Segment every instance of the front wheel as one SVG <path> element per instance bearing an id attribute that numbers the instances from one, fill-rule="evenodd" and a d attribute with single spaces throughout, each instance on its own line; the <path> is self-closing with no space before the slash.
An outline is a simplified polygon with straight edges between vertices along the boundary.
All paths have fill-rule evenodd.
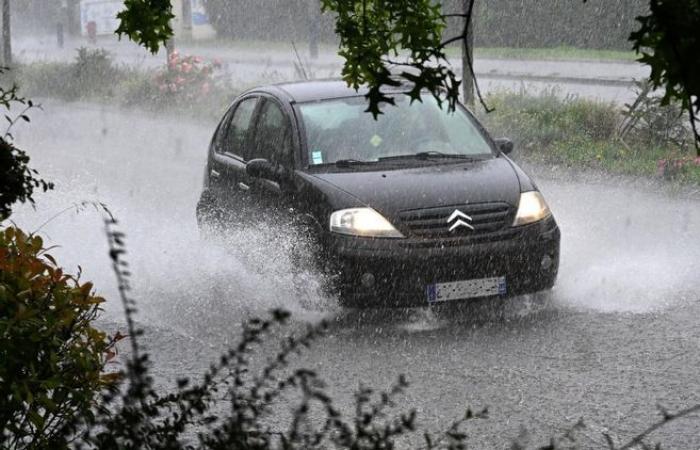
<path id="1" fill-rule="evenodd" d="M 292 280 L 296 294 L 303 303 L 311 303 L 314 299 L 336 297 L 335 280 L 335 275 L 326 258 L 324 249 L 317 231 L 313 225 L 301 223 L 294 226 L 296 233 L 292 243 L 290 256 L 292 276 Z"/>

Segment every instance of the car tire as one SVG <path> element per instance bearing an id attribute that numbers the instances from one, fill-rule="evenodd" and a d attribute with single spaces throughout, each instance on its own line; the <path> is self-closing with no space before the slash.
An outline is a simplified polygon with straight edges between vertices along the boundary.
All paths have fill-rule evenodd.
<path id="1" fill-rule="evenodd" d="M 324 257 L 325 252 L 318 233 L 313 224 L 305 223 L 297 223 L 293 226 L 296 230 L 295 239 L 292 245 L 290 258 L 294 289 L 297 295 L 302 301 L 320 297 L 334 297 L 336 293 L 333 272 L 327 263 L 328 259 Z"/>

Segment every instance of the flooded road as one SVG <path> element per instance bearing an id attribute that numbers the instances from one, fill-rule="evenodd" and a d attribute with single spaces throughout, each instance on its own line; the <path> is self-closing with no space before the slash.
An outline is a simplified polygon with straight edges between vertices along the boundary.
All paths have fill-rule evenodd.
<path id="1" fill-rule="evenodd" d="M 229 241 L 237 250 L 199 240 L 193 210 L 201 188 L 206 148 L 215 125 L 173 117 L 163 118 L 87 105 L 67 105 L 46 100 L 43 112 L 33 112 L 32 122 L 14 131 L 19 145 L 31 155 L 36 169 L 58 186 L 54 192 L 38 195 L 36 211 L 24 207 L 12 218 L 26 230 L 34 230 L 59 211 L 85 200 L 103 201 L 111 208 L 126 233 L 135 294 L 140 306 L 139 321 L 146 329 L 145 344 L 151 351 L 157 383 L 173 387 L 176 377 L 199 374 L 237 339 L 239 322 L 281 305 L 294 313 L 290 332 L 325 318 L 331 323 L 328 335 L 297 362 L 318 371 L 330 383 L 329 390 L 345 412 L 351 415 L 352 395 L 360 383 L 380 389 L 387 389 L 399 373 L 406 373 L 412 386 L 398 404 L 398 410 L 414 407 L 429 428 L 445 428 L 468 407 L 489 407 L 490 419 L 472 422 L 469 431 L 474 448 L 507 448 L 517 436 L 532 445 L 548 443 L 549 436 L 563 432 L 582 417 L 588 426 L 579 436 L 584 447 L 604 447 L 603 430 L 618 440 L 633 435 L 657 419 L 657 403 L 671 411 L 700 402 L 700 325 L 700 199 L 628 180 L 589 178 L 543 168 L 531 167 L 562 229 L 562 260 L 558 282 L 549 301 L 543 304 L 525 299 L 510 299 L 502 315 L 484 303 L 434 312 L 418 309 L 343 311 L 332 298 L 294 298 L 291 282 L 288 246 L 278 233 L 247 229 L 232 230 Z M 122 320 L 100 215 L 87 209 L 77 214 L 71 208 L 41 228 L 49 243 L 62 246 L 52 252 L 69 271 L 82 266 L 85 279 L 91 279 L 108 300 L 101 323 L 107 328 L 120 327 Z M 656 437 L 671 448 L 699 448 L 698 416 L 665 427 Z"/>

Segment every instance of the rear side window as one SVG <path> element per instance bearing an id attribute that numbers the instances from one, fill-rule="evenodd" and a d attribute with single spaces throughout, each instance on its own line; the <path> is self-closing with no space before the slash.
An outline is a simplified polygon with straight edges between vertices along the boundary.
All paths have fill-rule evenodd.
<path id="1" fill-rule="evenodd" d="M 218 148 L 223 152 L 245 158 L 246 154 L 245 149 L 246 140 L 251 127 L 252 119 L 259 98 L 253 97 L 242 100 L 236 107 L 230 121 L 222 131 Z"/>
<path id="2" fill-rule="evenodd" d="M 266 100 L 262 108 L 256 127 L 254 143 L 254 151 L 251 158 L 263 158 L 276 163 L 282 164 L 287 166 L 291 164 L 292 158 L 292 152 L 291 125 L 287 115 L 278 104 L 270 100 Z"/>

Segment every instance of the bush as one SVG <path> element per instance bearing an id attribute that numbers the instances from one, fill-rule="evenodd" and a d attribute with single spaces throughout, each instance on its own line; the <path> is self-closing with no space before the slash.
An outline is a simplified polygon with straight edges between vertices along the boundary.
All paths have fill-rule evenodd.
<path id="1" fill-rule="evenodd" d="M 662 106 L 658 98 L 641 93 L 639 101 L 623 110 L 611 103 L 568 97 L 561 98 L 555 91 L 551 90 L 538 95 L 505 92 L 489 95 L 486 102 L 495 110 L 481 117 L 493 135 L 511 137 L 519 150 L 515 156 L 550 164 L 562 164 L 579 168 L 586 167 L 601 169 L 611 172 L 648 176 L 656 176 L 681 182 L 696 183 L 700 182 L 700 165 L 689 154 L 692 136 L 680 114 L 677 105 Z"/>
<path id="2" fill-rule="evenodd" d="M 118 80 L 122 72 L 114 66 L 111 58 L 106 50 L 102 49 L 89 49 L 81 46 L 71 67 L 70 74 L 70 81 L 72 86 L 75 91 L 75 97 L 88 97 L 94 95 L 101 95 L 114 96 L 113 90 L 114 81 Z"/>
<path id="3" fill-rule="evenodd" d="M 88 49 L 83 47 L 78 49 L 76 57 L 72 63 L 50 62 L 39 62 L 19 66 L 12 77 L 12 81 L 17 82 L 25 94 L 36 96 L 43 96 L 56 97 L 66 100 L 76 100 L 94 97 L 113 97 L 117 92 L 115 88 L 128 71 L 113 64 L 112 60 L 107 51 L 100 49 Z"/>
<path id="4" fill-rule="evenodd" d="M 30 158 L 27 154 L 12 143 L 12 127 L 19 121 L 30 121 L 27 112 L 35 106 L 32 101 L 18 95 L 18 87 L 14 85 L 8 89 L 0 86 L 0 106 L 6 110 L 5 118 L 9 123 L 4 135 L 0 139 L 0 221 L 4 220 L 9 217 L 12 211 L 12 205 L 18 202 L 29 202 L 33 204 L 33 195 L 35 189 L 49 190 L 53 188 L 53 184 L 37 177 L 38 172 L 28 166 Z M 10 116 L 10 110 L 13 104 L 17 104 L 23 107 L 22 111 L 15 117 Z M 6 69 L 0 68 L 0 75 L 5 75 Z"/>
<path id="5" fill-rule="evenodd" d="M 7 449 L 36 448 L 64 448 L 66 434 L 71 432 L 77 418 L 91 416 L 96 395 L 113 381 L 114 375 L 101 375 L 110 347 L 105 335 L 90 325 L 97 315 L 103 299 L 94 295 L 92 283 L 81 283 L 79 276 L 66 275 L 44 247 L 41 237 L 26 234 L 16 227 L 9 227 L 0 231 L 0 362 L 0 438 Z"/>
<path id="6" fill-rule="evenodd" d="M 553 143 L 565 140 L 573 136 L 584 136 L 596 140 L 613 140 L 620 120 L 619 112 L 612 103 L 605 103 L 571 97 L 561 98 L 555 90 L 548 90 L 539 95 L 529 95 L 525 93 L 499 93 L 488 96 L 487 102 L 495 111 L 484 116 L 484 121 L 493 129 L 504 135 L 511 136 L 519 147 L 526 148 L 545 147 Z"/>
<path id="7" fill-rule="evenodd" d="M 206 117 L 218 120 L 238 92 L 226 77 L 217 75 L 216 70 L 220 65 L 216 62 L 207 62 L 196 56 L 181 56 L 175 52 L 168 64 L 154 70 L 140 70 L 126 66 L 117 66 L 113 64 L 108 54 L 102 50 L 92 50 L 80 49 L 74 63 L 35 63 L 19 66 L 15 74 L 4 79 L 17 83 L 25 94 L 37 96 L 54 97 L 69 101 L 86 100 L 108 101 L 130 107 L 138 107 L 161 112 L 165 110 L 189 113 L 198 117 Z"/>

